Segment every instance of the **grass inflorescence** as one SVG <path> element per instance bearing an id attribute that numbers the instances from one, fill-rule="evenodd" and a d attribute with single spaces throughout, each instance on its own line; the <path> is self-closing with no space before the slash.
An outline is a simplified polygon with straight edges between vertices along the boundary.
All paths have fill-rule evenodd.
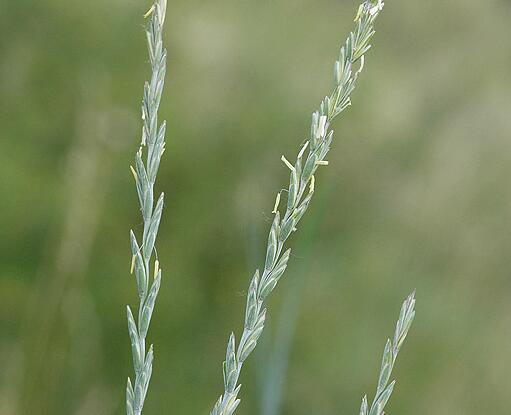
<path id="1" fill-rule="evenodd" d="M 291 253 L 291 249 L 285 249 L 286 242 L 290 235 L 296 231 L 300 220 L 308 209 L 315 191 L 315 173 L 319 167 L 328 165 L 326 158 L 333 140 L 333 131 L 330 127 L 330 123 L 351 104 L 351 94 L 364 67 L 365 54 L 371 47 L 370 41 L 374 33 L 374 22 L 383 7 L 383 1 L 367 0 L 359 6 L 355 19 L 355 28 L 341 47 L 338 60 L 334 63 L 334 86 L 330 95 L 324 98 L 317 110 L 313 113 L 309 137 L 299 150 L 295 162 L 291 163 L 284 155 L 280 158 L 290 171 L 290 178 L 287 190 L 287 201 L 281 213 L 281 191 L 277 194 L 273 211 L 274 217 L 270 228 L 266 250 L 266 258 L 262 271 L 256 270 L 250 282 L 247 297 L 243 332 L 237 346 L 235 336 L 232 332 L 228 341 L 225 360 L 223 366 L 224 390 L 209 415 L 231 415 L 236 409 L 240 401 L 238 395 L 241 387 L 238 383 L 243 364 L 256 346 L 265 325 L 266 313 L 265 301 L 285 272 Z"/>
<path id="2" fill-rule="evenodd" d="M 149 18 L 146 32 L 150 63 L 152 71 L 150 82 L 145 82 L 142 105 L 142 117 L 143 123 L 141 145 L 135 156 L 135 167 L 131 167 L 135 182 L 143 220 L 143 231 L 141 245 L 137 240 L 134 232 L 130 230 L 130 239 L 132 256 L 131 273 L 135 275 L 137 289 L 139 297 L 138 317 L 136 320 L 131 309 L 127 306 L 128 327 L 131 343 L 134 370 L 135 374 L 134 383 L 128 378 L 126 392 L 126 407 L 127 415 L 141 415 L 152 372 L 153 355 L 153 345 L 146 352 L 146 338 L 161 282 L 161 270 L 158 259 L 152 261 L 156 240 L 164 203 L 164 193 L 154 203 L 154 187 L 161 158 L 165 150 L 165 140 L 166 122 L 158 124 L 158 110 L 164 85 L 166 69 L 166 51 L 163 45 L 163 27 L 166 10 L 166 0 L 157 0 L 144 17 Z"/>
<path id="3" fill-rule="evenodd" d="M 406 299 L 402 305 L 398 321 L 397 322 L 393 339 L 388 339 L 385 346 L 375 396 L 369 407 L 367 396 L 363 397 L 359 415 L 384 415 L 384 409 L 394 389 L 395 381 L 389 382 L 396 359 L 402 345 L 406 337 L 415 315 L 415 294 L 413 291 Z"/>
<path id="4" fill-rule="evenodd" d="M 248 288 L 243 331 L 237 343 L 234 333 L 229 336 L 223 369 L 224 391 L 213 406 L 210 415 L 232 415 L 239 404 L 239 379 L 243 365 L 256 346 L 265 326 L 267 310 L 265 304 L 267 299 L 286 270 L 292 251 L 286 247 L 287 240 L 297 229 L 301 219 L 308 209 L 315 191 L 315 174 L 320 167 L 329 165 L 326 159 L 333 140 L 332 121 L 351 104 L 351 95 L 364 68 L 365 55 L 371 47 L 371 39 L 374 34 L 374 22 L 383 8 L 383 0 L 366 0 L 360 5 L 355 18 L 355 27 L 341 47 L 338 60 L 334 63 L 334 86 L 332 92 L 322 100 L 318 108 L 312 115 L 309 137 L 300 147 L 293 164 L 284 155 L 280 158 L 290 172 L 289 184 L 286 190 L 278 192 L 272 212 L 273 218 L 268 237 L 264 265 L 254 273 Z M 152 72 L 150 81 L 145 83 L 142 107 L 143 126 L 141 144 L 135 156 L 135 167 L 131 167 L 135 181 L 144 225 L 141 244 L 130 230 L 132 258 L 131 273 L 135 274 L 136 284 L 139 297 L 138 316 L 127 306 L 128 327 L 130 336 L 135 376 L 133 383 L 128 377 L 126 392 L 126 405 L 127 415 L 141 415 L 151 376 L 153 359 L 153 346 L 146 352 L 146 339 L 161 281 L 161 270 L 158 259 L 153 260 L 156 239 L 164 204 L 163 192 L 155 202 L 154 187 L 161 158 L 165 150 L 165 122 L 158 124 L 158 110 L 164 85 L 166 69 L 166 51 L 163 45 L 163 27 L 166 9 L 166 0 L 156 0 L 145 16 L 149 20 L 146 31 L 150 61 Z M 385 348 L 375 397 L 370 406 L 366 396 L 362 401 L 360 415 L 382 415 L 385 406 L 393 391 L 394 381 L 389 382 L 396 358 L 413 320 L 415 300 L 412 293 L 403 304 L 393 339 L 388 339 Z M 281 208 L 281 197 L 284 192 L 287 196 L 285 204 Z"/>

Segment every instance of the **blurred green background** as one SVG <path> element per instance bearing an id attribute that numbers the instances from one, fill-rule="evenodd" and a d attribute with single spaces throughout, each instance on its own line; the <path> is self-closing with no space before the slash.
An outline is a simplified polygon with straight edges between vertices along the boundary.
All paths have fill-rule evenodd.
<path id="1" fill-rule="evenodd" d="M 401 302 L 412 289 L 417 288 L 417 317 L 396 366 L 397 387 L 386 412 L 393 414 L 508 414 L 511 403 L 511 75 L 511 3 L 507 0 L 389 1 L 377 23 L 377 33 L 351 106 L 334 125 L 336 136 L 329 167 L 319 169 L 316 197 L 292 242 L 293 256 L 287 275 L 270 301 L 270 322 L 262 343 L 242 374 L 241 413 L 255 415 L 356 414 L 363 393 L 373 394 L 385 338 L 392 334 Z M 0 0 L 0 414 L 123 414 L 125 378 L 132 373 L 124 306 L 137 300 L 130 264 L 128 229 L 142 230 L 130 168 L 140 137 L 139 111 L 143 81 L 149 75 L 142 17 L 150 1 L 126 0 Z M 156 188 L 167 193 L 167 203 L 157 246 L 165 276 L 148 340 L 155 343 L 156 361 L 145 413 L 207 414 L 222 388 L 221 365 L 229 332 L 241 330 L 247 281 L 262 261 L 274 195 L 289 177 L 279 155 L 295 155 L 308 130 L 312 111 L 331 88 L 332 66 L 340 44 L 351 29 L 358 2 L 343 0 L 169 1 L 167 26 L 168 80 L 160 112 L 169 122 L 167 147 Z M 285 383 L 270 377 L 266 362 L 274 369 L 275 344 L 287 344 L 289 360 Z M 280 389 L 283 405 L 273 414 L 266 404 Z M 274 381 L 273 396 L 260 386 Z"/>

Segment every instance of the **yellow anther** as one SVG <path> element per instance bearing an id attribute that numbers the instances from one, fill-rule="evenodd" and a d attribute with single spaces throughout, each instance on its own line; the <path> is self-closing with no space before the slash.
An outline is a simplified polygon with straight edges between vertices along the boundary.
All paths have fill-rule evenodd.
<path id="1" fill-rule="evenodd" d="M 281 195 L 280 191 L 279 193 L 277 193 L 277 194 L 274 207 L 272 211 L 273 214 L 277 214 L 277 210 L 280 202 Z"/>
<path id="2" fill-rule="evenodd" d="M 315 186 L 315 177 L 313 174 L 311 177 L 311 180 L 309 188 L 309 192 L 312 193 L 314 192 Z"/>
<path id="3" fill-rule="evenodd" d="M 148 18 L 154 11 L 155 9 L 155 5 L 153 4 L 149 10 L 143 15 L 144 18 Z"/>
<path id="4" fill-rule="evenodd" d="M 327 166 L 329 163 L 328 161 L 324 160 L 319 160 L 316 162 L 316 166 L 317 165 Z"/>
<path id="5" fill-rule="evenodd" d="M 154 271 L 154 278 L 155 280 L 159 272 L 159 261 L 157 260 L 155 260 Z"/>
<path id="6" fill-rule="evenodd" d="M 135 181 L 138 181 L 138 176 L 134 168 L 132 168 L 134 167 L 130 165 L 130 169 L 134 177 Z"/>
<path id="7" fill-rule="evenodd" d="M 282 154 L 281 159 L 288 168 L 292 171 L 296 170 L 295 169 L 295 167 L 288 161 L 284 155 L 283 156 Z"/>

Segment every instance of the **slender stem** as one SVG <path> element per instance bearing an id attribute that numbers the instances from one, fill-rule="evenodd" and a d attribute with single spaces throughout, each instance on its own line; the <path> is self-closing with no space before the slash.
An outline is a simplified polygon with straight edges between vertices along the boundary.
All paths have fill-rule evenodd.
<path id="1" fill-rule="evenodd" d="M 295 231 L 298 224 L 308 207 L 314 193 L 315 182 L 314 175 L 318 167 L 329 164 L 325 159 L 331 145 L 333 134 L 329 127 L 332 120 L 351 104 L 350 97 L 358 78 L 364 66 L 365 54 L 370 48 L 370 40 L 374 33 L 374 21 L 383 7 L 382 0 L 367 0 L 359 6 L 355 21 L 355 27 L 340 50 L 340 55 L 334 66 L 334 87 L 332 93 L 321 102 L 318 110 L 313 113 L 309 139 L 297 155 L 296 161 L 293 165 L 282 155 L 282 161 L 290 170 L 290 181 L 287 193 L 287 204 L 282 220 L 279 209 L 280 191 L 277 197 L 274 210 L 274 218 L 269 234 L 264 267 L 262 274 L 257 269 L 249 285 L 245 316 L 244 329 L 237 348 L 234 333 L 229 338 L 224 365 L 224 393 L 219 397 L 209 415 L 232 415 L 240 401 L 237 397 L 240 389 L 238 381 L 243 364 L 255 347 L 263 330 L 266 315 L 265 300 L 285 271 L 290 254 L 290 249 L 284 250 L 287 239 Z M 359 65 L 355 71 L 353 67 L 358 61 Z"/>
<path id="2" fill-rule="evenodd" d="M 141 144 L 135 158 L 135 167 L 131 167 L 135 182 L 144 224 L 141 245 L 137 242 L 134 232 L 130 230 L 130 237 L 132 257 L 131 273 L 134 272 L 139 296 L 138 317 L 136 322 L 130 307 L 127 305 L 128 328 L 131 341 L 135 379 L 134 385 L 128 377 L 126 392 L 126 415 L 141 415 L 152 372 L 153 346 L 146 353 L 146 338 L 161 280 L 161 270 L 157 258 L 151 270 L 152 259 L 164 202 L 163 192 L 154 204 L 154 186 L 161 158 L 165 150 L 165 122 L 158 124 L 158 111 L 164 84 L 166 69 L 166 51 L 163 45 L 163 27 L 166 9 L 166 0 L 156 0 L 145 17 L 149 19 L 146 34 L 150 61 L 152 72 L 150 81 L 145 83 L 142 105 L 142 116 L 143 124 Z M 145 149 L 146 154 L 145 163 L 142 158 Z M 155 279 L 150 283 L 152 273 Z"/>
<path id="3" fill-rule="evenodd" d="M 366 395 L 363 397 L 359 415 L 384 415 L 384 409 L 393 391 L 395 381 L 389 382 L 396 359 L 400 349 L 406 337 L 415 316 L 415 292 L 412 292 L 403 303 L 401 309 L 398 321 L 396 327 L 393 340 L 388 339 L 384 350 L 375 398 L 369 407 Z"/>

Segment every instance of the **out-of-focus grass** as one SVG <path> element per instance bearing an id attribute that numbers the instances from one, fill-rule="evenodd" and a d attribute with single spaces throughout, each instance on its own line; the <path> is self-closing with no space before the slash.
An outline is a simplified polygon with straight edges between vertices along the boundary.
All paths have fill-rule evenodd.
<path id="1" fill-rule="evenodd" d="M 356 103 L 334 127 L 337 137 L 330 155 L 330 168 L 323 171 L 318 196 L 325 191 L 331 207 L 320 214 L 312 247 L 297 236 L 293 262 L 271 305 L 278 312 L 282 294 L 292 283 L 302 257 L 311 258 L 294 339 L 282 413 L 298 415 L 314 411 L 356 413 L 362 392 L 372 389 L 382 340 L 388 333 L 396 305 L 411 288 L 417 288 L 418 308 L 413 330 L 395 371 L 400 381 L 388 408 L 391 413 L 444 414 L 505 413 L 511 404 L 508 378 L 511 313 L 511 192 L 507 181 L 511 173 L 511 84 L 509 47 L 511 7 L 505 0 L 388 3 L 379 23 L 369 66 L 353 98 Z M 129 374 L 130 358 L 123 306 L 137 298 L 130 279 L 126 227 L 137 222 L 136 199 L 128 169 L 132 146 L 137 142 L 140 87 L 145 75 L 143 30 L 138 28 L 146 5 L 131 1 L 20 0 L 0 3 L 0 92 L 1 96 L 0 209 L 0 414 L 22 414 L 23 404 L 31 405 L 34 414 L 120 414 L 123 410 L 123 379 Z M 294 150 L 297 139 L 305 138 L 311 105 L 330 90 L 332 56 L 352 22 L 354 3 L 327 1 L 238 2 L 226 0 L 205 3 L 179 0 L 169 5 L 167 40 L 169 47 L 169 81 L 161 111 L 169 121 L 167 163 L 162 166 L 160 188 L 170 194 L 157 248 L 167 265 L 167 281 L 160 295 L 151 335 L 158 347 L 158 361 L 145 411 L 156 414 L 170 402 L 175 413 L 205 413 L 220 390 L 217 366 L 224 353 L 225 332 L 240 325 L 239 312 L 244 306 L 243 292 L 253 269 L 265 255 L 254 241 L 265 239 L 275 186 L 288 176 L 274 156 Z M 93 232 L 88 255 L 62 278 L 58 250 L 66 243 L 68 216 L 77 194 L 69 172 L 70 158 L 83 141 L 92 146 L 104 132 L 97 128 L 105 112 L 117 120 L 105 128 L 109 152 L 106 172 L 88 177 L 105 190 L 100 204 L 93 193 L 85 197 L 78 225 L 94 219 L 103 232 Z M 257 413 L 253 363 L 240 381 L 246 386 L 243 410 Z M 37 341 L 41 321 L 51 321 L 45 350 Z M 92 114 L 88 119 L 90 142 L 81 138 L 84 112 Z M 80 258 L 81 246 L 75 246 L 65 258 Z M 305 222 L 316 223 L 314 208 Z"/>

